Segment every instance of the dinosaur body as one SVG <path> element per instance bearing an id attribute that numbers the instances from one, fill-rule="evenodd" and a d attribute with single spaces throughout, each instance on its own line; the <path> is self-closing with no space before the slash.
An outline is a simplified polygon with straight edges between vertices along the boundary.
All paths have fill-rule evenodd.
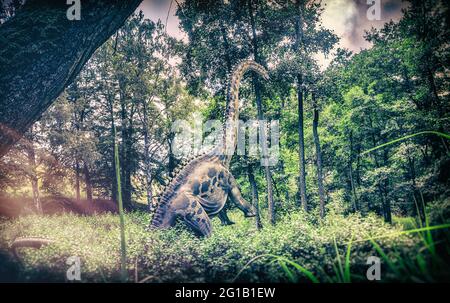
<path id="1" fill-rule="evenodd" d="M 252 70 L 267 79 L 269 74 L 263 67 L 251 60 L 246 60 L 239 63 L 234 69 L 229 83 L 228 94 L 228 107 L 226 111 L 222 145 L 205 154 L 196 157 L 180 170 L 165 190 L 158 204 L 151 223 L 153 228 L 166 228 L 174 225 L 177 217 L 182 218 L 198 235 L 209 236 L 212 230 L 210 217 L 218 215 L 223 224 L 234 224 L 228 218 L 224 207 L 228 197 L 242 211 L 247 218 L 255 215 L 253 206 L 243 199 L 235 179 L 229 170 L 230 164 L 237 141 L 237 129 L 239 114 L 239 88 L 241 80 L 245 72 Z"/>

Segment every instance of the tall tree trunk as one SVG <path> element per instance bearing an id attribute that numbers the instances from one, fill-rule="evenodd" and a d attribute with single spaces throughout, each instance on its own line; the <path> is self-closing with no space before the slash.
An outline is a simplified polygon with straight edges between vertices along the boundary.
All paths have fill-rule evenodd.
<path id="1" fill-rule="evenodd" d="M 298 120 L 299 153 L 299 174 L 298 179 L 299 197 L 298 204 L 303 206 L 303 208 L 307 213 L 308 207 L 306 185 L 306 169 L 304 135 L 304 120 L 303 115 L 304 107 L 303 80 L 303 76 L 300 71 L 297 75 Z M 297 8 L 298 12 L 296 20 L 296 36 L 295 51 L 301 56 L 302 52 L 303 34 L 303 10 L 301 0 L 296 0 Z"/>
<path id="2" fill-rule="evenodd" d="M 412 157 L 408 156 L 408 162 L 410 173 L 410 179 L 412 183 L 412 188 L 414 204 L 415 204 L 413 209 L 414 209 L 419 219 L 422 223 L 423 225 L 425 222 L 425 212 L 423 207 L 422 196 L 419 191 L 419 188 L 417 187 L 416 176 L 415 165 L 414 160 Z"/>
<path id="3" fill-rule="evenodd" d="M 129 115 L 128 110 L 127 102 L 128 102 L 126 94 L 125 83 L 119 79 L 120 98 L 121 112 L 121 132 L 122 140 L 120 148 L 119 163 L 120 163 L 121 183 L 121 187 L 123 204 L 124 208 L 129 209 L 131 208 L 131 173 L 130 160 L 131 162 L 130 154 L 132 146 L 131 145 L 131 141 L 132 129 L 130 123 L 131 119 Z"/>
<path id="4" fill-rule="evenodd" d="M 358 198 L 356 190 L 356 187 L 353 175 L 353 160 L 354 156 L 353 145 L 353 134 L 351 130 L 349 136 L 350 147 L 350 151 L 348 167 L 348 173 L 349 177 L 351 194 L 352 198 L 353 206 L 354 211 L 358 211 L 360 209 L 359 204 Z"/>
<path id="5" fill-rule="evenodd" d="M 353 203 L 353 210 L 356 211 L 360 210 L 359 203 L 356 191 L 356 187 L 354 182 L 353 173 L 352 163 L 350 161 L 348 170 L 350 183 L 351 189 L 351 194 Z"/>
<path id="6" fill-rule="evenodd" d="M 222 36 L 224 46 L 225 60 L 227 68 L 227 73 L 230 74 L 231 74 L 232 70 L 232 64 L 229 52 L 229 44 L 227 36 L 227 30 L 222 21 L 220 24 L 220 28 Z M 226 108 L 228 108 L 228 102 L 229 102 L 228 98 L 226 98 Z"/>
<path id="7" fill-rule="evenodd" d="M 153 197 L 152 184 L 152 171 L 149 151 L 150 147 L 149 128 L 148 130 L 149 125 L 147 107 L 146 101 L 143 101 L 143 120 L 144 142 L 144 155 L 146 183 L 146 191 L 147 203 L 149 211 L 153 210 L 152 209 L 152 201 Z"/>
<path id="8" fill-rule="evenodd" d="M 378 181 L 377 186 L 382 206 L 383 214 L 385 221 L 390 223 L 392 222 L 391 215 L 391 211 L 390 202 L 387 198 L 387 194 L 388 188 L 387 190 L 388 181 L 386 176 L 385 180 Z M 376 153 L 372 153 L 376 168 L 380 170 L 381 166 Z M 373 130 L 370 135 L 371 135 L 372 143 L 373 147 L 377 147 L 377 141 Z M 385 148 L 383 156 L 384 165 L 387 165 L 387 151 Z M 374 130 L 372 119 L 369 116 L 370 129 Z M 380 137 L 379 133 L 376 137 Z M 382 142 L 385 143 L 387 142 Z"/>
<path id="9" fill-rule="evenodd" d="M 131 181 L 132 171 L 131 163 L 132 159 L 131 153 L 132 151 L 132 141 L 133 129 L 131 125 L 130 126 L 128 131 L 128 135 L 127 139 L 128 141 L 126 145 L 126 157 L 128 161 L 125 166 L 125 189 L 123 192 L 124 202 L 124 206 L 129 209 L 131 209 L 132 201 L 132 192 L 133 190 Z"/>
<path id="10" fill-rule="evenodd" d="M 118 204 L 117 195 L 117 180 L 116 171 L 115 166 L 116 168 L 116 162 L 114 154 L 115 152 L 115 143 L 117 139 L 118 138 L 115 138 L 116 134 L 115 129 L 115 123 L 114 118 L 113 109 L 111 109 L 111 139 L 112 137 L 111 144 L 111 151 L 110 153 L 112 158 L 111 177 L 111 199 Z"/>
<path id="11" fill-rule="evenodd" d="M 322 163 L 322 157 L 319 136 L 318 131 L 319 115 L 319 111 L 316 102 L 315 98 L 315 94 L 313 92 L 312 97 L 314 105 L 313 122 L 313 133 L 314 141 L 316 152 L 317 176 L 318 190 L 319 194 L 320 206 L 320 215 L 322 219 L 325 214 L 325 192 L 323 184 Z"/>
<path id="12" fill-rule="evenodd" d="M 266 132 L 264 124 L 262 122 L 264 119 L 262 108 L 262 102 L 261 89 L 259 81 L 257 75 L 253 74 L 253 84 L 255 92 L 257 108 L 259 124 L 259 140 L 261 145 L 262 153 L 262 157 L 267 159 L 269 158 L 267 144 Z M 265 163 L 264 168 L 265 175 L 267 187 L 267 194 L 269 213 L 269 220 L 271 224 L 275 224 L 275 210 L 273 197 L 273 193 L 271 172 L 268 163 Z M 256 32 L 256 25 L 253 13 L 253 9 L 252 0 L 247 0 L 248 7 L 251 24 L 252 36 L 252 41 L 254 57 L 256 62 L 261 64 L 262 63 L 260 59 L 259 54 L 258 42 Z"/>
<path id="13" fill-rule="evenodd" d="M 33 204 L 34 208 L 37 213 L 42 214 L 42 208 L 39 194 L 38 179 L 36 168 L 36 163 L 35 150 L 33 140 L 32 130 L 30 130 L 30 138 L 31 138 L 26 144 L 26 148 L 28 160 L 29 170 L 29 176 L 31 181 L 33 200 Z"/>
<path id="14" fill-rule="evenodd" d="M 3 40 L 0 44 L 0 118 L 0 158 L 8 151 L 11 145 L 19 140 L 23 134 L 41 115 L 73 80 L 96 49 L 106 41 L 123 23 L 129 15 L 135 11 L 141 0 L 122 1 L 118 0 L 91 0 L 81 1 L 81 21 L 68 21 L 66 14 L 67 10 L 70 6 L 64 1 L 49 0 L 45 1 L 28 0 L 15 16 L 0 26 L 0 36 Z"/>
<path id="15" fill-rule="evenodd" d="M 85 183 L 86 197 L 88 201 L 88 202 L 92 203 L 93 201 L 92 189 L 92 185 L 89 168 L 85 160 L 83 166 L 84 177 Z"/>
<path id="16" fill-rule="evenodd" d="M 384 207 L 385 217 L 386 222 L 393 224 L 392 223 L 391 202 L 389 198 L 388 191 L 389 193 L 389 180 L 387 176 L 383 181 L 383 193 L 384 197 L 383 197 L 385 205 Z M 388 159 L 388 149 L 384 149 L 383 154 L 383 164 L 386 168 L 387 167 L 389 166 Z"/>
<path id="17" fill-rule="evenodd" d="M 168 141 L 168 166 L 167 168 L 169 173 L 172 173 L 174 170 L 176 166 L 176 158 L 173 151 L 172 146 L 172 142 L 173 144 L 174 137 L 173 133 L 171 133 L 168 138 L 167 143 Z"/>
<path id="18" fill-rule="evenodd" d="M 307 195 L 306 188 L 306 169 L 305 150 L 304 135 L 303 100 L 302 75 L 298 73 L 297 77 L 298 89 L 297 87 L 298 105 L 298 126 L 299 148 L 299 174 L 298 179 L 299 195 L 300 199 L 298 202 L 299 205 L 302 205 L 304 210 L 308 211 Z"/>
<path id="19" fill-rule="evenodd" d="M 255 216 L 256 226 L 258 230 L 262 228 L 263 227 L 261 222 L 259 204 L 259 199 L 258 190 L 253 171 L 253 165 L 247 162 L 247 172 L 252 192 L 252 203 L 255 208 L 255 212 L 256 214 Z"/>
<path id="20" fill-rule="evenodd" d="M 76 201 L 79 202 L 81 197 L 80 192 L 80 168 L 79 161 L 77 158 L 75 161 L 75 187 L 76 197 Z"/>

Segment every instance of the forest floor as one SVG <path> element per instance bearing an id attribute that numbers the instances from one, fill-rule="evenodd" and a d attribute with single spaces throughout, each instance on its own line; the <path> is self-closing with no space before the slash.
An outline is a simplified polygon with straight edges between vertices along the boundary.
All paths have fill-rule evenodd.
<path id="1" fill-rule="evenodd" d="M 421 229 L 413 218 L 396 218 L 393 225 L 387 224 L 375 215 L 362 216 L 358 214 L 342 215 L 332 211 L 322 220 L 311 214 L 295 211 L 279 215 L 276 226 L 270 226 L 266 221 L 262 230 L 257 231 L 253 219 L 244 218 L 241 212 L 231 211 L 230 218 L 237 223 L 230 226 L 222 226 L 217 218 L 213 219 L 213 235 L 206 239 L 197 238 L 181 224 L 171 230 L 157 231 L 147 231 L 149 215 L 139 212 L 127 213 L 125 218 L 128 280 L 132 282 L 338 282 L 367 282 L 366 274 L 370 266 L 367 261 L 371 255 L 381 259 L 381 281 L 422 282 L 450 281 L 449 258 L 450 247 L 448 208 L 440 203 L 432 213 L 429 226 L 441 226 L 431 232 L 427 227 Z M 80 257 L 81 282 L 112 282 L 120 280 L 120 239 L 118 215 L 105 213 L 94 216 L 67 214 L 45 216 L 29 215 L 14 219 L 0 219 L 0 281 L 66 281 L 67 259 L 72 256 Z M 22 248 L 20 252 L 22 265 L 9 253 L 9 247 L 15 238 L 32 236 L 51 239 L 55 242 L 40 249 Z"/>

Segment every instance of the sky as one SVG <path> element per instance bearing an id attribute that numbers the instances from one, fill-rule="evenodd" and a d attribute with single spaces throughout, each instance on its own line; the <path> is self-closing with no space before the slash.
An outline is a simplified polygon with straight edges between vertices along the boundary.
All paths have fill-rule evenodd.
<path id="1" fill-rule="evenodd" d="M 385 23 L 391 20 L 398 21 L 402 15 L 401 9 L 405 7 L 405 3 L 400 0 L 322 0 L 322 6 L 324 10 L 322 17 L 322 22 L 323 26 L 334 31 L 340 38 L 339 47 L 344 47 L 354 52 L 358 52 L 362 49 L 370 47 L 370 44 L 364 40 L 364 32 L 371 29 L 372 27 L 379 28 Z M 165 23 L 167 22 L 167 32 L 171 35 L 180 39 L 186 40 L 186 36 L 179 28 L 179 21 L 175 14 L 177 6 L 182 0 L 146 0 L 141 3 L 138 9 L 143 11 L 145 16 L 155 21 L 160 19 Z M 378 7 L 377 4 L 378 1 L 380 9 L 379 20 L 369 20 L 368 15 L 368 11 L 372 8 Z M 317 58 L 322 65 L 326 66 L 331 59 L 318 55 Z"/>

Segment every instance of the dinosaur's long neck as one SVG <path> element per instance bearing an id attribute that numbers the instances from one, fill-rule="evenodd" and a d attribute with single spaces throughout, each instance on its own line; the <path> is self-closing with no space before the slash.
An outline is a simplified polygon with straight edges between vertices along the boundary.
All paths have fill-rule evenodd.
<path id="1" fill-rule="evenodd" d="M 237 136 L 239 124 L 239 87 L 244 74 L 250 70 L 255 72 L 264 78 L 268 79 L 268 74 L 265 68 L 259 64 L 251 60 L 244 60 L 235 66 L 232 73 L 228 88 L 228 103 L 225 118 L 225 122 L 223 136 L 223 147 L 222 154 L 224 155 L 223 160 L 223 164 L 228 167 L 229 166 L 233 155 L 237 145 Z"/>

